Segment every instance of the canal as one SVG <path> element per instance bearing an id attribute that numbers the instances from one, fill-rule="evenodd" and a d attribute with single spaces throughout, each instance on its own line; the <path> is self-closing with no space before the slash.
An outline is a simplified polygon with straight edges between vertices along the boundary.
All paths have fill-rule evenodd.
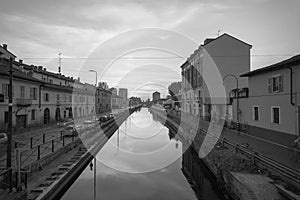
<path id="1" fill-rule="evenodd" d="M 96 157 L 97 161 L 87 167 L 64 195 L 62 199 L 66 200 L 83 199 L 128 200 L 137 199 L 141 200 L 146 199 L 176 199 L 180 200 L 185 199 L 195 199 L 214 200 L 222 199 L 221 195 L 214 189 L 210 181 L 209 174 L 207 170 L 199 159 L 193 149 L 189 148 L 184 152 L 182 151 L 184 144 L 171 134 L 168 129 L 159 122 L 155 118 L 148 110 L 148 108 L 142 108 L 141 110 L 132 114 L 119 128 L 99 152 Z"/>

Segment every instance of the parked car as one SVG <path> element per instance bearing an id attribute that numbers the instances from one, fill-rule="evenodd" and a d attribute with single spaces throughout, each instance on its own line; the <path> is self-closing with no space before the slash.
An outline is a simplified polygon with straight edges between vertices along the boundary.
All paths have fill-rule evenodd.
<path id="1" fill-rule="evenodd" d="M 109 119 L 108 116 L 104 115 L 100 117 L 99 120 L 101 122 L 105 122 Z"/>
<path id="2" fill-rule="evenodd" d="M 112 113 L 111 112 L 108 116 L 109 120 L 110 119 L 114 118 L 114 114 Z"/>
<path id="3" fill-rule="evenodd" d="M 6 143 L 8 139 L 6 133 L 0 133 L 0 145 L 5 144 Z"/>
<path id="4" fill-rule="evenodd" d="M 68 127 L 67 125 L 63 131 L 63 135 L 66 137 L 68 137 L 77 136 L 78 132 L 77 131 L 74 127 L 74 125 L 68 125 Z"/>

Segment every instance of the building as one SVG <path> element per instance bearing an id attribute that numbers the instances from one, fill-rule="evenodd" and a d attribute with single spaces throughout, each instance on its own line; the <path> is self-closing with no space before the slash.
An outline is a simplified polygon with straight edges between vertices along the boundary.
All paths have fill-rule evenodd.
<path id="1" fill-rule="evenodd" d="M 97 116 L 98 116 L 103 113 L 112 111 L 111 110 L 112 104 L 112 92 L 108 89 L 108 85 L 103 83 L 101 84 L 99 83 L 97 88 L 96 97 L 96 110 Z"/>
<path id="2" fill-rule="evenodd" d="M 152 102 L 154 103 L 158 100 L 160 99 L 160 93 L 157 91 L 155 91 L 152 95 Z"/>
<path id="3" fill-rule="evenodd" d="M 0 83 L 1 87 L 0 96 L 4 97 L 3 102 L 0 102 L 0 129 L 6 131 L 8 124 L 8 102 L 9 80 L 9 58 L 13 58 L 13 85 L 12 89 L 13 93 L 13 127 L 17 129 L 50 124 L 71 118 L 75 118 L 80 119 L 88 117 L 89 118 L 95 116 L 95 86 L 88 84 L 81 83 L 79 79 L 74 79 L 71 77 L 67 77 L 59 73 L 48 72 L 45 67 L 25 64 L 22 60 L 16 61 L 15 62 L 16 56 L 11 53 L 7 50 L 7 45 L 0 48 L 1 52 L 0 59 Z"/>
<path id="4" fill-rule="evenodd" d="M 235 77 L 238 79 L 239 87 L 247 87 L 248 83 L 247 79 L 243 77 L 239 77 L 240 74 L 250 71 L 250 50 L 252 46 L 226 33 L 214 39 L 206 39 L 203 44 L 199 46 L 187 60 L 181 65 L 182 81 L 181 93 L 182 97 L 182 101 L 181 110 L 192 115 L 198 116 L 206 120 L 210 120 L 213 114 L 214 113 L 218 113 L 222 110 L 228 114 L 231 114 L 231 109 L 224 111 L 224 104 L 230 104 L 229 97 L 231 90 L 236 88 L 236 82 Z M 226 100 L 223 96 L 210 97 L 209 85 L 217 85 L 224 85 L 226 96 Z M 212 73 L 215 65 L 217 71 Z M 219 75 L 220 73 L 220 78 L 215 78 Z"/>
<path id="5" fill-rule="evenodd" d="M 4 45 L 0 46 L 0 58 L 4 58 L 8 59 L 12 58 L 14 61 L 16 58 L 16 56 L 8 50 L 8 48 L 7 44 L 2 44 Z"/>
<path id="6" fill-rule="evenodd" d="M 127 108 L 129 104 L 128 97 L 128 89 L 126 88 L 119 88 L 119 96 L 123 97 L 122 98 L 122 108 Z"/>
<path id="7" fill-rule="evenodd" d="M 119 109 L 123 108 L 122 107 L 122 97 L 114 93 L 112 93 L 111 98 L 111 106 L 112 110 Z"/>
<path id="8" fill-rule="evenodd" d="M 112 92 L 112 94 L 118 95 L 118 93 L 117 88 L 112 87 L 111 89 L 110 87 L 110 91 Z"/>
<path id="9" fill-rule="evenodd" d="M 247 77 L 249 81 L 249 97 L 240 99 L 239 98 L 240 122 L 249 126 L 249 132 L 253 134 L 260 134 L 260 137 L 266 137 L 271 140 L 278 138 L 279 142 L 286 140 L 291 140 L 300 136 L 300 119 L 299 115 L 300 111 L 300 54 L 278 63 L 242 74 L 241 77 Z M 232 104 L 236 105 L 237 101 L 235 97 Z M 236 112 L 236 106 L 234 107 L 234 112 Z M 234 116 L 234 120 L 236 120 L 236 116 Z"/>

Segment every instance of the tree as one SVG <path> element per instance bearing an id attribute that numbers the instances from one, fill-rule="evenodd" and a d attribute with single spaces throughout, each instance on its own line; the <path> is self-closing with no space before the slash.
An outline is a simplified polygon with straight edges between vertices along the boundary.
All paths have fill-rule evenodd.
<path id="1" fill-rule="evenodd" d="M 172 97 L 176 96 L 179 92 L 181 88 L 181 82 L 174 82 L 170 84 L 168 88 L 169 92 L 169 93 L 171 96 Z"/>

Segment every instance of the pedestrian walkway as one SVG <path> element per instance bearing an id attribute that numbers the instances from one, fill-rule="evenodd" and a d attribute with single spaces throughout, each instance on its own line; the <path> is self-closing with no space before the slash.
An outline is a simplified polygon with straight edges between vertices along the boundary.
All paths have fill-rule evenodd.
<path id="1" fill-rule="evenodd" d="M 269 158 L 281 163 L 295 170 L 300 171 L 300 151 L 284 145 L 255 136 L 240 132 L 224 127 L 222 131 L 221 138 L 225 138 L 228 140 L 237 144 L 243 145 L 247 144 L 248 148 L 250 148 L 254 151 Z M 173 117 L 171 118 L 177 121 L 177 123 L 181 119 L 189 119 L 190 122 L 192 118 L 197 118 L 195 117 L 184 113 L 184 115 L 189 115 L 184 117 L 180 118 L 180 115 L 175 115 L 172 113 L 168 113 Z M 199 128 L 202 129 L 207 130 L 210 122 L 203 121 L 198 119 L 199 124 Z"/>

